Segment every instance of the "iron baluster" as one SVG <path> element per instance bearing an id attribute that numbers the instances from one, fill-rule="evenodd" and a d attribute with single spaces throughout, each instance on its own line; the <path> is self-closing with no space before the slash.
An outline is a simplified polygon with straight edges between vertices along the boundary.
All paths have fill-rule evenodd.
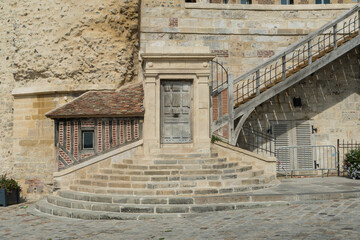
<path id="1" fill-rule="evenodd" d="M 282 75 L 284 81 L 286 78 L 286 56 L 285 54 L 282 58 Z"/>
<path id="2" fill-rule="evenodd" d="M 336 23 L 333 27 L 333 33 L 334 31 L 333 37 L 334 49 L 338 48 L 337 47 L 337 25 Z"/>
<path id="3" fill-rule="evenodd" d="M 310 65 L 312 62 L 312 40 L 310 39 L 307 44 L 308 44 L 308 64 Z"/>

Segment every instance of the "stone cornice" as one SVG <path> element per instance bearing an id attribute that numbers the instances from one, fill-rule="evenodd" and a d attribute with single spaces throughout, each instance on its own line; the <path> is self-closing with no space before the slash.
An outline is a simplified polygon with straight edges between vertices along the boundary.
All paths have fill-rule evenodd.
<path id="1" fill-rule="evenodd" d="M 82 85 L 74 87 L 68 86 L 67 85 L 63 86 L 54 85 L 44 86 L 19 87 L 13 89 L 12 94 L 13 96 L 40 95 L 54 94 L 61 93 L 80 93 L 92 90 L 97 91 L 105 90 L 109 91 L 114 90 L 114 92 L 117 88 L 115 84 L 96 84 L 92 85 L 88 84 L 86 85 Z"/>
<path id="2" fill-rule="evenodd" d="M 144 53 L 142 54 L 141 55 L 142 59 L 146 61 L 163 60 L 177 60 L 181 59 L 182 60 L 195 60 L 208 61 L 212 60 L 216 55 L 215 54 L 205 53 L 170 53 L 172 54 L 164 53 Z"/>

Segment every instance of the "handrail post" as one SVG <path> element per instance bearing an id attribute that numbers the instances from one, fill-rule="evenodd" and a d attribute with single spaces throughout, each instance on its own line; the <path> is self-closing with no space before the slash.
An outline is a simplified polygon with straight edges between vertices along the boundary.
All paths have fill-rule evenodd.
<path id="1" fill-rule="evenodd" d="M 360 33 L 360 10 L 358 10 L 358 25 L 359 35 Z"/>
<path id="2" fill-rule="evenodd" d="M 333 27 L 333 31 L 334 33 L 333 37 L 334 45 L 334 49 L 338 48 L 337 47 L 337 25 L 336 23 Z"/>
<path id="3" fill-rule="evenodd" d="M 234 113 L 234 88 L 233 79 L 233 75 L 229 75 L 231 76 L 228 76 L 228 90 L 227 88 L 228 94 L 228 106 L 229 124 L 228 122 L 229 128 L 229 144 L 234 145 L 235 145 L 234 136 L 234 121 L 233 117 Z"/>
<path id="4" fill-rule="evenodd" d="M 340 139 L 337 139 L 337 164 L 338 176 L 340 176 Z"/>
<path id="5" fill-rule="evenodd" d="M 310 65 L 312 62 L 312 42 L 311 38 L 308 42 L 308 64 Z"/>
<path id="6" fill-rule="evenodd" d="M 284 81 L 286 78 L 286 55 L 285 55 L 283 56 L 282 57 L 282 75 Z"/>
<path id="7" fill-rule="evenodd" d="M 257 70 L 256 73 L 256 95 L 257 97 L 260 93 L 260 70 Z"/>

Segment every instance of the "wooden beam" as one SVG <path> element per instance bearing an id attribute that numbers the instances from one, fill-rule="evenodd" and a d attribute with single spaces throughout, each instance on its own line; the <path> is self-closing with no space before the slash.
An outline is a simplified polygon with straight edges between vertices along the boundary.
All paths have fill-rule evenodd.
<path id="1" fill-rule="evenodd" d="M 247 110 L 241 118 L 236 127 L 235 132 L 234 130 L 234 135 L 231 142 L 232 143 L 230 144 L 235 146 L 239 135 L 242 128 L 246 120 L 249 116 L 254 110 L 255 108 L 253 107 L 248 109 Z"/>

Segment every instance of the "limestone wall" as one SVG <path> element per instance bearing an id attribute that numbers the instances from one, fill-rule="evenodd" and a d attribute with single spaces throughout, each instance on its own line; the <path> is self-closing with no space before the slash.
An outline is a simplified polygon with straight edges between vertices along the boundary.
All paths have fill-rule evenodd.
<path id="1" fill-rule="evenodd" d="M 254 112 L 250 115 L 245 125 L 251 127 L 264 133 L 268 133 L 271 121 L 279 121 L 283 120 L 294 121 L 302 121 L 313 120 L 313 124 L 316 129 L 314 133 L 315 141 L 316 145 L 337 145 L 337 139 L 343 140 L 360 140 L 360 69 L 359 65 L 360 61 L 360 47 L 357 47 L 300 82 L 292 87 L 274 97 L 257 107 Z M 293 101 L 293 97 L 301 99 L 302 107 L 295 107 Z"/>
<path id="2" fill-rule="evenodd" d="M 14 100 L 13 105 L 14 109 L 13 116 L 13 134 L 12 138 L 13 144 L 13 160 L 11 176 L 20 181 L 22 188 L 22 196 L 32 199 L 38 198 L 43 194 L 51 192 L 53 183 L 53 172 L 57 170 L 57 163 L 54 138 L 54 121 L 45 117 L 45 113 L 65 103 L 79 94 L 68 95 L 70 94 L 49 94 L 47 95 L 25 95 L 27 96 L 18 95 L 14 96 Z"/>
<path id="3" fill-rule="evenodd" d="M 2 30 L 0 36 L 0 114 L 1 112 L 0 124 L 0 174 L 8 172 L 10 174 L 12 167 L 13 163 L 12 154 L 12 147 L 13 111 L 13 99 L 11 93 L 14 86 L 14 82 L 11 69 L 12 63 L 10 59 L 14 52 L 14 48 L 12 45 L 14 37 L 13 27 L 13 23 L 10 21 L 12 14 L 10 14 L 6 17 L 2 14 L 0 16 L 1 28 Z M 5 2 L 0 2 L 0 7 L 1 13 L 6 12 L 10 13 L 10 6 L 3 3 Z"/>
<path id="4" fill-rule="evenodd" d="M 99 173 L 100 168 L 105 168 L 109 167 L 113 163 L 121 163 L 125 159 L 131 159 L 137 153 L 143 152 L 142 145 L 142 140 L 135 142 L 128 145 L 107 153 L 99 156 L 89 161 L 84 162 L 78 165 L 74 166 L 62 171 L 54 173 L 54 189 L 69 189 L 69 187 L 75 183 L 75 180 L 84 179 L 89 179 L 90 175 L 95 175 L 93 174 Z"/>
<path id="5" fill-rule="evenodd" d="M 138 22 L 138 8 L 137 1 L 115 0 L 98 1 L 94 0 L 79 0 L 77 1 L 8 1 L 10 5 L 12 29 L 8 29 L 14 34 L 12 46 L 14 51 L 9 61 L 12 61 L 14 78 L 18 86 L 51 85 L 51 86 L 67 84 L 70 89 L 82 84 L 108 84 L 115 83 L 120 86 L 127 81 L 131 81 L 136 74 L 136 62 L 132 61 L 136 55 L 138 40 L 137 36 Z"/>
<path id="6" fill-rule="evenodd" d="M 274 157 L 266 156 L 254 153 L 222 142 L 218 141 L 211 145 L 212 151 L 217 152 L 221 156 L 226 158 L 231 161 L 237 161 L 245 165 L 252 165 L 253 169 L 260 170 L 264 170 L 264 173 L 267 174 L 276 176 L 276 158 Z"/>
<path id="7" fill-rule="evenodd" d="M 22 195 L 30 199 L 41 198 L 41 194 L 52 190 L 52 174 L 54 170 L 55 159 L 54 148 L 54 130 L 52 120 L 45 119 L 44 114 L 48 111 L 61 105 L 89 89 L 116 89 L 121 86 L 137 80 L 139 39 L 138 35 L 139 13 L 138 1 L 120 0 L 107 0 L 101 1 L 93 0 L 63 1 L 16 0 L 12 1 L 0 1 L 1 16 L 0 55 L 1 59 L 0 64 L 0 174 L 5 173 L 20 180 L 23 190 Z"/>
<path id="8" fill-rule="evenodd" d="M 212 53 L 217 54 L 218 58 L 225 66 L 230 68 L 230 73 L 236 76 L 246 72 L 280 51 L 304 36 L 322 26 L 338 16 L 353 6 L 352 4 L 308 5 L 283 5 L 279 6 L 227 4 L 184 3 L 183 1 L 161 1 L 143 0 L 142 4 L 141 31 L 141 51 L 145 52 L 154 47 L 166 48 L 170 46 L 192 47 L 209 46 Z"/>

